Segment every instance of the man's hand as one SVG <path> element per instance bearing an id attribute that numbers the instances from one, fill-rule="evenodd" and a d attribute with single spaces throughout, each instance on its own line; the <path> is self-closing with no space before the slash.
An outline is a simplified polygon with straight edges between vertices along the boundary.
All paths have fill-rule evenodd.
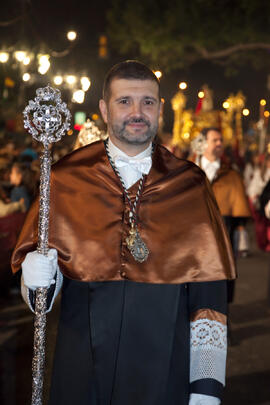
<path id="1" fill-rule="evenodd" d="M 189 404 L 190 405 L 219 405 L 220 403 L 220 399 L 216 397 L 200 394 L 193 393 L 190 395 Z"/>
<path id="2" fill-rule="evenodd" d="M 50 249 L 47 256 L 40 254 L 36 251 L 28 253 L 22 263 L 22 273 L 24 281 L 25 286 L 33 290 L 39 287 L 44 287 L 48 288 L 51 285 L 55 283 L 54 278 L 58 267 L 57 260 L 57 253 L 56 249 Z"/>

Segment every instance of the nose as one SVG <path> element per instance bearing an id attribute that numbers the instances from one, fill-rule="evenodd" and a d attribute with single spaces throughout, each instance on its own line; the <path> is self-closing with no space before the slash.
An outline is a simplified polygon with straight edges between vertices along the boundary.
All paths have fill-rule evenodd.
<path id="1" fill-rule="evenodd" d="M 141 108 L 141 104 L 139 102 L 135 102 L 132 104 L 132 108 L 131 115 L 134 116 L 141 116 L 142 112 Z"/>

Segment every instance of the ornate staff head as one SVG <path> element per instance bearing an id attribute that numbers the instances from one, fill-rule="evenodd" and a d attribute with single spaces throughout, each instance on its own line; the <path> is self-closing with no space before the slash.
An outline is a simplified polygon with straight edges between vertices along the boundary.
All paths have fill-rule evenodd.
<path id="1" fill-rule="evenodd" d="M 36 96 L 34 100 L 30 100 L 23 113 L 24 117 L 24 126 L 32 136 L 36 140 L 43 143 L 44 147 L 48 147 L 49 144 L 59 141 L 64 134 L 70 127 L 71 114 L 67 107 L 66 103 L 62 102 L 60 91 L 47 85 L 46 87 L 37 89 L 36 92 Z"/>

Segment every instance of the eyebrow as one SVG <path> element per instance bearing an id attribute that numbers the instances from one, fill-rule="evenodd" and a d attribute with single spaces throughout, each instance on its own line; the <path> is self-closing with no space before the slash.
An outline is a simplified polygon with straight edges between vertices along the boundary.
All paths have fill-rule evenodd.
<path id="1" fill-rule="evenodd" d="M 124 95 L 122 96 L 121 96 L 114 100 L 116 101 L 116 102 L 121 100 L 124 99 L 128 99 L 132 98 L 132 96 Z M 148 95 L 141 97 L 144 99 L 155 101 L 156 101 L 157 103 L 158 99 L 152 96 L 146 96 Z"/>

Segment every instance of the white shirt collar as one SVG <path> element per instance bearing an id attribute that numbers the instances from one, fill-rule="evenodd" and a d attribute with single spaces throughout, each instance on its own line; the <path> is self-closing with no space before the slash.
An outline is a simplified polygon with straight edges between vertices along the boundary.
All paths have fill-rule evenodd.
<path id="1" fill-rule="evenodd" d="M 210 161 L 204 156 L 202 156 L 201 161 L 201 167 L 204 172 L 205 170 L 206 175 L 211 183 L 214 179 L 218 170 L 219 170 L 221 163 L 220 164 L 220 159 L 218 159 L 214 161 Z"/>
<path id="2" fill-rule="evenodd" d="M 203 155 L 201 159 L 201 165 L 203 169 L 208 166 L 214 166 L 218 168 L 220 167 L 220 159 L 216 159 L 215 161 L 211 161 L 209 160 Z"/>

